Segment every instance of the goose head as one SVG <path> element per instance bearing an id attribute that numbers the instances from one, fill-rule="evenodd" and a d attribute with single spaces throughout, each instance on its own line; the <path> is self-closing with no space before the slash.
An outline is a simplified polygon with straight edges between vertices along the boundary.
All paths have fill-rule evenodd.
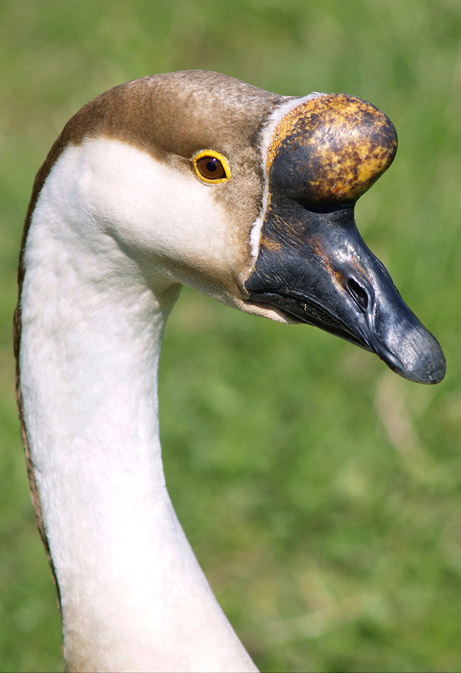
<path id="1" fill-rule="evenodd" d="M 313 94 L 300 98 L 278 96 L 217 73 L 191 71 L 141 79 L 113 89 L 85 106 L 65 128 L 54 154 L 62 151 L 61 163 L 66 161 L 66 153 L 79 146 L 77 169 L 74 156 L 68 172 L 73 176 L 66 191 L 67 217 L 75 220 L 73 246 L 81 236 L 97 250 L 97 235 L 109 236 L 157 290 L 185 284 L 242 311 L 281 322 L 312 324 L 377 354 L 394 371 L 412 381 L 435 384 L 445 376 L 445 360 L 440 345 L 405 304 L 382 263 L 370 251 L 359 234 L 354 217 L 354 204 L 392 163 L 397 147 L 397 133 L 388 117 L 367 101 L 345 94 Z M 82 202 L 91 230 L 82 228 Z"/>

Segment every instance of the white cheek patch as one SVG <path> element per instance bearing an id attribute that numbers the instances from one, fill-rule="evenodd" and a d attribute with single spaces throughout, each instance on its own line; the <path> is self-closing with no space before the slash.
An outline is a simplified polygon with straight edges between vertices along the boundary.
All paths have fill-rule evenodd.
<path id="1" fill-rule="evenodd" d="M 264 180 L 263 197 L 263 201 L 260 213 L 252 226 L 250 235 L 251 253 L 253 258 L 257 258 L 259 251 L 262 228 L 266 214 L 269 200 L 269 193 L 267 167 L 267 162 L 268 152 L 273 139 L 275 130 L 284 116 L 294 108 L 308 101 L 323 95 L 325 95 L 321 93 L 314 92 L 306 96 L 298 98 L 289 98 L 278 107 L 270 116 L 261 134 L 260 148 L 262 159 L 262 164 Z"/>
<path id="2" fill-rule="evenodd" d="M 81 148 L 89 165 L 95 163 L 95 169 L 88 173 L 86 200 L 92 203 L 96 214 L 118 227 L 121 237 L 125 234 L 147 248 L 161 250 L 190 251 L 194 254 L 206 252 L 201 247 L 204 240 L 213 247 L 214 242 L 224 238 L 224 214 L 212 195 L 212 189 L 196 180 L 192 173 L 188 175 L 154 158 L 149 154 L 131 145 L 115 140 L 101 138 L 84 142 Z"/>
<path id="3" fill-rule="evenodd" d="M 66 228 L 61 221 L 59 236 L 67 235 L 69 245 L 84 245 L 107 256 L 107 250 L 102 250 L 110 238 L 118 242 L 133 258 L 146 261 L 171 260 L 187 274 L 188 269 L 209 269 L 211 277 L 215 272 L 216 277 L 234 273 L 230 234 L 225 211 L 213 196 L 213 187 L 199 182 L 194 175 L 156 159 L 148 153 L 122 141 L 104 137 L 86 139 L 80 146 L 67 146 L 53 168 L 42 191 L 41 200 L 49 204 L 66 202 Z"/>

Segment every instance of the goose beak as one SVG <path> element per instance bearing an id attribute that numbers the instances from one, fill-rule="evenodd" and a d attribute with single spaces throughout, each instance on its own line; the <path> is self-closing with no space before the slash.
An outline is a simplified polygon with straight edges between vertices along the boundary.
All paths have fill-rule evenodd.
<path id="1" fill-rule="evenodd" d="M 403 301 L 387 270 L 365 244 L 356 227 L 354 216 L 354 202 L 373 183 L 392 161 L 397 144 L 394 127 L 384 115 L 368 103 L 351 97 L 333 95 L 319 99 L 327 106 L 327 114 L 316 104 L 316 124 L 320 115 L 320 134 L 306 122 L 306 110 L 298 111 L 289 124 L 286 119 L 282 134 L 274 134 L 276 147 L 269 147 L 269 203 L 262 229 L 259 253 L 253 270 L 245 284 L 251 302 L 271 306 L 283 311 L 296 321 L 314 325 L 377 354 L 392 370 L 409 380 L 421 383 L 438 383 L 445 375 L 445 359 L 440 345 Z M 351 101 L 354 114 L 344 122 L 344 110 L 340 109 L 338 129 L 337 107 L 350 107 Z M 359 128 L 351 144 L 351 123 L 355 133 L 358 122 Z"/>
<path id="2" fill-rule="evenodd" d="M 437 383 L 445 376 L 445 359 L 440 345 L 403 301 L 389 274 L 383 265 L 365 244 L 356 227 L 352 208 L 323 212 L 314 212 L 299 206 L 282 215 L 281 209 L 272 210 L 265 224 L 269 230 L 274 223 L 283 221 L 292 234 L 291 241 L 268 239 L 263 243 L 254 269 L 246 284 L 252 302 L 267 304 L 282 310 L 297 321 L 316 326 L 377 354 L 393 371 L 410 380 L 421 383 Z"/>

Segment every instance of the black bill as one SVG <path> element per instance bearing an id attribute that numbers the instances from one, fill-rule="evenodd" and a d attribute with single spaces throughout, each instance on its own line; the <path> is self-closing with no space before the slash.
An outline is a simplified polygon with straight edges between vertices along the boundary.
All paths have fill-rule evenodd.
<path id="1" fill-rule="evenodd" d="M 443 352 L 435 337 L 424 327 L 402 299 L 385 267 L 365 244 L 357 229 L 354 218 L 354 202 L 376 180 L 392 161 L 397 145 L 395 129 L 385 115 L 365 101 L 339 94 L 317 98 L 297 108 L 283 119 L 268 150 L 269 203 L 262 228 L 259 252 L 254 268 L 245 285 L 250 301 L 275 307 L 300 322 L 316 326 L 377 354 L 393 371 L 412 381 L 423 383 L 437 383 L 444 377 L 446 367 Z"/>

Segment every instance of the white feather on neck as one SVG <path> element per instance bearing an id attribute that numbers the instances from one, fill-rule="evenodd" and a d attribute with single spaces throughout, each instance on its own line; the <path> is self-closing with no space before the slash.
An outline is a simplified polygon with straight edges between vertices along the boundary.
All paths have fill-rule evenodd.
<path id="1" fill-rule="evenodd" d="M 165 487 L 157 422 L 157 369 L 164 322 L 181 288 L 164 263 L 165 256 L 186 249 L 192 260 L 208 250 L 210 264 L 226 265 L 226 239 L 223 214 L 207 189 L 133 147 L 107 139 L 94 139 L 66 149 L 54 166 L 42 190 L 32 220 L 25 253 L 26 273 L 22 296 L 21 388 L 23 392 L 25 419 L 47 535 L 61 595 L 65 659 L 69 670 L 144 671 L 256 671 L 217 603 L 176 518 Z M 164 213 L 174 191 L 176 202 L 167 222 Z M 211 237 L 201 215 L 206 212 L 214 229 Z M 226 301 L 225 293 L 218 288 L 216 298 Z"/>

